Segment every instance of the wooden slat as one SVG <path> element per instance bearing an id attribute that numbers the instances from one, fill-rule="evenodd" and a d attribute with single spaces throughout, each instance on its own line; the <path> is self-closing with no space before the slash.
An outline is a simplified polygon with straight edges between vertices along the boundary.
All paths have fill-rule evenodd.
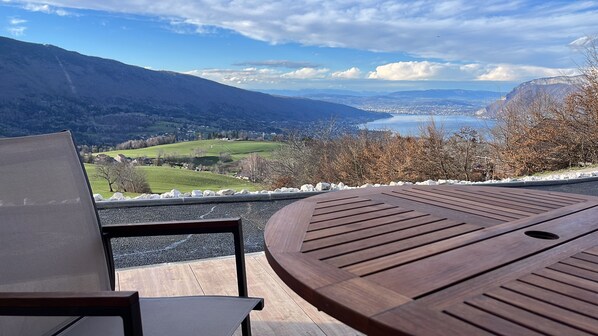
<path id="1" fill-rule="evenodd" d="M 598 274 L 598 264 L 584 260 L 572 257 L 564 260 L 563 259 L 562 263 L 565 264 L 583 269 L 595 272 Z"/>
<path id="2" fill-rule="evenodd" d="M 508 193 L 504 189 L 498 190 L 480 190 L 476 189 L 469 192 L 470 194 L 475 195 L 487 195 L 492 197 L 500 201 L 511 201 L 516 202 L 525 206 L 540 209 L 544 211 L 548 211 L 562 207 L 562 204 L 554 205 L 556 204 L 548 204 L 538 200 L 528 195 Z"/>
<path id="3" fill-rule="evenodd" d="M 516 293 L 502 288 L 499 288 L 487 293 L 486 295 L 545 317 L 553 320 L 590 333 L 598 333 L 598 325 L 595 318 L 591 318 L 551 304 Z"/>
<path id="4" fill-rule="evenodd" d="M 598 319 L 598 302 L 590 303 L 572 298 L 568 296 L 538 287 L 519 281 L 514 281 L 503 285 L 502 287 L 521 294 L 543 301 L 552 305 L 567 309 L 589 317 L 594 317 Z"/>
<path id="5" fill-rule="evenodd" d="M 404 198 L 409 200 L 426 204 L 441 208 L 449 209 L 454 211 L 467 213 L 500 221 L 509 221 L 515 219 L 522 218 L 519 216 L 514 216 L 498 213 L 495 211 L 482 211 L 472 207 L 462 205 L 457 202 L 447 201 L 440 202 L 433 197 L 424 197 L 420 195 L 414 195 L 408 191 L 399 190 L 386 194 L 387 195 L 400 198 Z"/>
<path id="6" fill-rule="evenodd" d="M 479 193 L 475 194 L 466 190 L 455 188 L 451 190 L 438 188 L 433 190 L 438 193 L 441 193 L 445 195 L 452 195 L 460 199 L 464 199 L 496 205 L 507 208 L 521 211 L 530 214 L 536 214 L 546 212 L 549 208 L 542 207 L 526 204 L 510 199 L 500 199 L 496 197 L 496 194 L 484 193 Z"/>
<path id="7" fill-rule="evenodd" d="M 349 323 L 356 328 L 362 330 L 367 330 L 369 318 L 374 315 L 411 301 L 411 300 L 397 293 L 380 286 L 374 285 L 359 278 L 355 278 L 318 289 L 317 291 L 321 298 L 320 307 L 325 307 L 325 311 L 333 315 L 343 316 L 344 322 Z M 348 309 L 345 307 L 353 307 L 353 309 Z"/>
<path id="8" fill-rule="evenodd" d="M 333 244 L 323 246 L 318 244 L 311 249 L 310 256 L 321 260 L 334 257 L 339 255 L 352 254 L 367 249 L 382 249 L 389 244 L 393 244 L 393 246 L 386 249 L 386 254 L 392 253 L 397 250 L 393 247 L 400 242 L 400 241 L 438 231 L 464 224 L 448 220 L 442 220 L 397 231 L 387 233 L 382 235 L 344 242 L 340 239 Z"/>
<path id="9" fill-rule="evenodd" d="M 385 223 L 384 225 L 380 225 L 353 231 L 348 231 L 342 234 L 333 235 L 314 240 L 305 240 L 302 247 L 302 252 L 304 252 L 350 242 L 378 236 L 417 227 L 428 225 L 435 222 L 443 221 L 447 221 L 424 215 L 418 217 L 416 213 L 410 213 L 401 215 L 402 218 L 390 223 Z M 457 224 L 457 222 L 449 221 L 450 222 Z"/>
<path id="10" fill-rule="evenodd" d="M 534 274 L 529 275 L 521 278 L 518 280 L 538 287 L 543 288 L 583 301 L 594 304 L 598 304 L 598 293 L 594 292 L 565 283 Z M 595 283 L 595 289 L 598 290 L 598 283 Z"/>
<path id="11" fill-rule="evenodd" d="M 310 229 L 315 223 L 326 222 L 339 219 L 344 220 L 348 217 L 352 217 L 356 215 L 364 215 L 390 209 L 395 209 L 396 206 L 384 204 L 378 204 L 362 207 L 355 207 L 348 209 L 325 214 L 321 215 L 313 216 L 310 222 Z"/>
<path id="12" fill-rule="evenodd" d="M 594 247 L 583 252 L 590 254 L 597 256 L 598 256 L 598 246 Z"/>
<path id="13" fill-rule="evenodd" d="M 502 301 L 490 297 L 480 296 L 471 299 L 466 302 L 468 304 L 493 314 L 507 320 L 548 335 L 575 335 L 586 336 L 591 334 L 580 330 L 528 311 Z"/>
<path id="14" fill-rule="evenodd" d="M 558 206 L 563 206 L 585 201 L 584 199 L 578 198 L 565 197 L 558 195 L 550 193 L 542 192 L 535 192 L 528 189 L 518 189 L 516 190 L 508 189 L 504 191 L 506 194 L 522 196 L 530 198 L 537 202 L 541 202 Z"/>
<path id="15" fill-rule="evenodd" d="M 547 268 L 538 270 L 533 273 L 534 274 L 553 280 L 583 289 L 597 293 L 598 293 L 598 282 L 586 279 L 578 276 Z"/>
<path id="16" fill-rule="evenodd" d="M 378 218 L 393 216 L 409 211 L 405 209 L 395 208 L 388 208 L 381 210 L 373 211 L 366 213 L 357 213 L 348 217 L 344 218 L 339 218 L 326 221 L 321 221 L 316 223 L 310 224 L 307 231 L 314 231 L 333 227 L 338 226 L 342 226 L 367 220 Z"/>
<path id="17" fill-rule="evenodd" d="M 406 305 L 384 312 L 373 317 L 371 326 L 368 335 L 420 335 L 424 336 L 429 335 L 444 336 L 467 335 L 485 336 L 493 334 L 475 326 L 450 316 L 442 312 L 426 309 L 414 304 L 406 304 Z"/>
<path id="18" fill-rule="evenodd" d="M 577 259 L 584 260 L 591 263 L 598 264 L 598 255 L 587 253 L 584 252 L 573 256 L 572 257 Z"/>
<path id="19" fill-rule="evenodd" d="M 413 211 L 407 211 L 391 216 L 369 219 L 361 221 L 340 226 L 337 226 L 316 231 L 307 232 L 305 235 L 304 242 L 327 237 L 339 235 L 374 227 L 390 224 L 404 220 L 428 215 Z"/>
<path id="20" fill-rule="evenodd" d="M 576 276 L 590 280 L 594 281 L 598 281 L 598 273 L 583 269 L 573 266 L 561 263 L 559 263 L 549 267 L 550 269 L 558 271 Z"/>
<path id="21" fill-rule="evenodd" d="M 327 259 L 326 262 L 337 267 L 344 267 L 354 265 L 346 269 L 351 272 L 362 276 L 369 273 L 379 271 L 378 268 L 373 269 L 367 264 L 358 264 L 392 254 L 399 253 L 406 250 L 438 241 L 480 229 L 478 226 L 463 224 L 455 226 L 410 238 L 381 246 L 377 246 L 359 251 L 353 253 Z"/>
<path id="22" fill-rule="evenodd" d="M 266 248 L 272 251 L 291 252 L 300 250 L 307 227 L 311 218 L 315 203 L 306 201 L 293 203 L 285 207 L 274 214 L 268 222 L 269 229 L 264 232 L 264 236 Z M 277 225 L 269 225 L 269 223 L 280 223 Z M 284 222 L 284 225 L 279 224 Z"/>
<path id="23" fill-rule="evenodd" d="M 465 208 L 478 210 L 482 210 L 489 213 L 494 213 L 515 218 L 520 218 L 529 216 L 533 214 L 529 212 L 515 209 L 511 207 L 500 206 L 495 202 L 482 202 L 481 199 L 471 199 L 464 197 L 457 197 L 451 193 L 444 193 L 440 191 L 443 189 L 427 189 L 413 188 L 411 191 L 429 199 L 432 199 Z"/>
<path id="24" fill-rule="evenodd" d="M 498 316 L 472 306 L 465 304 L 460 304 L 449 308 L 444 312 L 461 320 L 466 321 L 476 326 L 494 333 L 498 335 L 510 336 L 521 335 L 546 335 L 523 326 Z"/>
<path id="25" fill-rule="evenodd" d="M 317 217 L 322 215 L 327 214 L 353 209 L 361 208 L 369 206 L 378 205 L 383 204 L 379 202 L 373 202 L 369 200 L 364 200 L 359 199 L 355 202 L 342 204 L 342 205 L 331 206 L 320 208 L 316 208 L 313 213 L 314 217 L 318 218 Z"/>

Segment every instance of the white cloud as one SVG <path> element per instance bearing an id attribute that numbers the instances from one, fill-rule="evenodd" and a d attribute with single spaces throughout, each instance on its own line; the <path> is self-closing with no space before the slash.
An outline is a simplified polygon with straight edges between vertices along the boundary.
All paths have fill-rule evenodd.
<path id="1" fill-rule="evenodd" d="M 9 20 L 9 24 L 12 25 L 20 25 L 28 22 L 27 21 L 27 20 L 22 19 L 18 18 L 12 18 Z"/>
<path id="2" fill-rule="evenodd" d="M 361 77 L 361 71 L 358 67 L 353 67 L 344 71 L 339 71 L 332 73 L 332 77 L 334 78 L 349 79 L 356 79 Z"/>
<path id="3" fill-rule="evenodd" d="M 444 64 L 425 61 L 408 61 L 402 62 L 390 63 L 376 67 L 375 71 L 369 73 L 368 78 L 372 79 L 393 80 L 422 80 L 436 78 L 440 71 L 452 65 L 448 64 Z"/>
<path id="4" fill-rule="evenodd" d="M 195 27 L 195 32 L 204 33 L 214 27 L 235 31 L 247 37 L 275 44 L 291 42 L 315 46 L 347 47 L 355 49 L 400 52 L 421 58 L 434 58 L 451 62 L 533 64 L 537 66 L 560 67 L 569 66 L 571 37 L 597 34 L 598 3 L 594 1 L 543 1 L 539 2 L 488 0 L 481 5 L 475 2 L 462 0 L 379 1 L 371 0 L 333 0 L 323 3 L 319 1 L 272 0 L 268 1 L 242 0 L 233 1 L 199 0 L 195 1 L 181 0 L 158 1 L 150 0 L 49 0 L 41 2 L 26 2 L 30 8 L 51 12 L 53 7 L 97 10 L 171 18 Z"/>
<path id="5" fill-rule="evenodd" d="M 580 73 L 575 69 L 570 69 L 548 68 L 533 66 L 512 65 L 506 64 L 502 64 L 493 67 L 477 77 L 478 80 L 499 81 L 517 81 L 523 79 L 544 77 L 567 76 L 576 75 Z"/>
<path id="6" fill-rule="evenodd" d="M 25 31 L 27 28 L 28 27 L 21 26 L 17 26 L 15 27 L 10 27 L 6 28 L 8 32 L 12 35 L 16 37 L 24 35 Z"/>
<path id="7" fill-rule="evenodd" d="M 491 81 L 521 81 L 541 77 L 547 77 L 569 75 L 574 75 L 578 74 L 578 70 L 571 68 L 553 68 L 525 65 L 501 64 L 491 64 L 485 65 L 478 63 L 460 64 L 448 63 L 443 63 L 424 61 L 409 61 L 385 64 L 377 67 L 375 71 L 369 73 L 368 78 L 393 81 L 410 80 L 464 81 L 472 81 L 476 80 Z"/>
<path id="8" fill-rule="evenodd" d="M 324 78 L 329 71 L 329 69 L 319 69 L 306 67 L 297 70 L 285 73 L 280 76 L 283 78 L 306 79 Z"/>
<path id="9" fill-rule="evenodd" d="M 47 4 L 30 3 L 26 3 L 23 8 L 26 10 L 34 12 L 40 12 L 48 14 L 55 14 L 61 16 L 66 16 L 71 15 L 71 13 L 61 8 L 56 9 Z"/>

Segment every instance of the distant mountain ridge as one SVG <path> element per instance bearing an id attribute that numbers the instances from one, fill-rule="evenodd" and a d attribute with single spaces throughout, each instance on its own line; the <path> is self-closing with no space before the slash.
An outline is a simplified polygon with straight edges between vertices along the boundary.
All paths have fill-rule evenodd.
<path id="1" fill-rule="evenodd" d="M 501 97 L 505 93 L 489 91 L 454 89 L 433 89 L 425 90 L 398 91 L 389 93 L 372 92 L 374 93 L 341 90 L 303 90 L 293 91 L 277 90 L 267 91 L 268 93 L 302 97 L 337 103 L 355 107 L 363 110 L 392 113 L 421 114 L 431 114 L 472 115 L 481 108 Z"/>
<path id="2" fill-rule="evenodd" d="M 516 87 L 504 97 L 479 110 L 476 114 L 483 117 L 491 118 L 495 118 L 499 115 L 501 111 L 515 104 L 526 104 L 531 103 L 534 98 L 541 94 L 547 95 L 559 102 L 561 102 L 569 95 L 577 90 L 579 85 L 583 84 L 583 76 L 561 76 L 535 79 L 521 84 Z"/>
<path id="3" fill-rule="evenodd" d="M 281 97 L 239 89 L 194 76 L 165 71 L 155 71 L 125 64 L 117 61 L 84 55 L 53 46 L 22 42 L 0 36 L 0 136 L 14 136 L 49 132 L 67 128 L 73 130 L 79 141 L 91 143 L 116 143 L 134 137 L 175 131 L 184 132 L 204 127 L 219 129 L 270 131 L 280 131 L 286 128 L 300 127 L 319 120 L 335 119 L 354 123 L 381 118 L 380 114 L 363 111 L 349 106 L 300 98 Z"/>

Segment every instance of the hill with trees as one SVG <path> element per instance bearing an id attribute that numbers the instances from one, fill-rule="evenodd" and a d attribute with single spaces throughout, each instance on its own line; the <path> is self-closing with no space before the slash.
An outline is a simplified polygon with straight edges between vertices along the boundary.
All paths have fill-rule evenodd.
<path id="1" fill-rule="evenodd" d="M 51 132 L 66 129 L 73 130 L 79 143 L 96 144 L 115 144 L 130 139 L 168 133 L 192 133 L 203 129 L 222 130 L 250 130 L 264 132 L 279 132 L 287 128 L 298 128 L 305 127 L 314 122 L 333 118 L 341 122 L 356 123 L 380 118 L 384 116 L 343 105 L 300 98 L 281 97 L 239 89 L 194 76 L 168 71 L 155 71 L 107 59 L 87 56 L 53 46 L 23 42 L 8 38 L 0 37 L 0 136 L 16 136 Z"/>

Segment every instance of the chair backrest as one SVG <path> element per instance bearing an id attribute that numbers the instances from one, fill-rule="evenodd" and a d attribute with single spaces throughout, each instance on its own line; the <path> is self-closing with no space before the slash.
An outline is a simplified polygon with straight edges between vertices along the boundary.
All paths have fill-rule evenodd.
<path id="1" fill-rule="evenodd" d="M 101 236 L 97 215 L 87 179 L 70 132 L 62 132 L 45 135 L 0 139 L 0 292 L 75 291 L 111 290 L 110 270 Z M 49 335 L 77 317 L 11 317 L 1 316 L 0 321 L 0 335 Z"/>

